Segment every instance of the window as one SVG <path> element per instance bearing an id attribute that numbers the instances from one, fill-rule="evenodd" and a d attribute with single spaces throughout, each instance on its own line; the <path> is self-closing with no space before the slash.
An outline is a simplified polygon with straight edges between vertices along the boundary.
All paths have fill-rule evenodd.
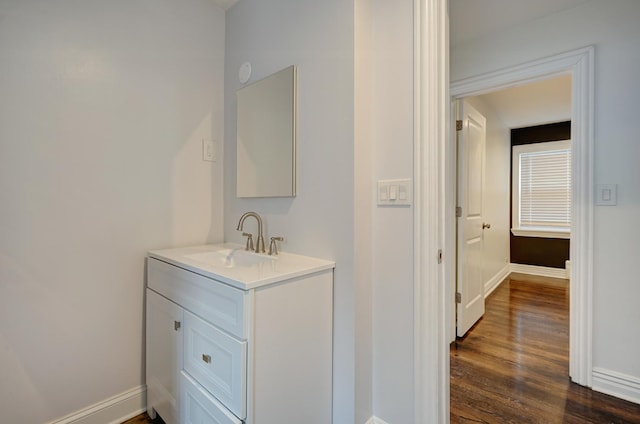
<path id="1" fill-rule="evenodd" d="M 517 236 L 547 237 L 554 238 L 569 238 L 571 223 L 571 140 L 548 142 L 523 145 L 513 147 L 513 154 L 512 233 Z"/>

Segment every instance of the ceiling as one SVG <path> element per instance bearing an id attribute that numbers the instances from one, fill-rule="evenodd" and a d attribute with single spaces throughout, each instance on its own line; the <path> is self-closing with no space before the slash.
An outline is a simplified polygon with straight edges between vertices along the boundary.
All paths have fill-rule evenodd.
<path id="1" fill-rule="evenodd" d="M 571 100 L 572 94 L 570 74 L 498 91 L 479 96 L 482 100 L 492 108 L 500 118 L 503 124 L 509 128 L 516 128 L 569 120 L 571 119 Z"/>
<path id="2" fill-rule="evenodd" d="M 452 47 L 470 40 L 490 34 L 562 11 L 573 8 L 591 0 L 449 0 L 449 11 L 451 27 L 450 42 Z"/>

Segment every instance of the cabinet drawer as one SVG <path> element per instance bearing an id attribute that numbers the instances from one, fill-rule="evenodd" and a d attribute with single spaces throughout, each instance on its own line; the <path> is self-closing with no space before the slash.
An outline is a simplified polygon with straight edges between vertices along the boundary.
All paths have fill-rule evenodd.
<path id="1" fill-rule="evenodd" d="M 191 376 L 230 410 L 239 417 L 244 419 L 246 415 L 246 376 L 247 354 L 247 342 L 238 340 L 228 335 L 194 315 L 185 311 L 184 316 L 185 329 L 184 338 L 184 368 Z"/>
<path id="2" fill-rule="evenodd" d="M 247 339 L 248 324 L 244 318 L 245 310 L 247 309 L 249 296 L 247 292 L 231 287 L 222 283 L 189 271 L 152 258 L 147 258 L 147 283 L 149 287 L 188 310 L 214 324 L 224 330 L 242 339 Z"/>
<path id="3" fill-rule="evenodd" d="M 242 424 L 242 421 L 236 417 L 214 398 L 202 388 L 183 371 L 181 374 L 182 401 L 181 422 L 184 424 L 199 424 L 203 423 L 220 424 Z"/>

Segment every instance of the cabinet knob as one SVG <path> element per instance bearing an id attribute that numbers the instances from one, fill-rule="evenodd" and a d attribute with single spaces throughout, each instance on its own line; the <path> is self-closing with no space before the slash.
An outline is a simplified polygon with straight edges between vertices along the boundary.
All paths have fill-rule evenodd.
<path id="1" fill-rule="evenodd" d="M 179 321 L 174 321 L 174 330 L 177 331 L 181 328 L 181 322 Z"/>
<path id="2" fill-rule="evenodd" d="M 211 356 L 207 354 L 202 354 L 202 360 L 206 363 L 208 364 L 211 363 Z"/>
<path id="3" fill-rule="evenodd" d="M 483 231 L 485 229 L 489 229 L 491 228 L 491 224 L 485 223 L 483 221 L 482 227 Z"/>

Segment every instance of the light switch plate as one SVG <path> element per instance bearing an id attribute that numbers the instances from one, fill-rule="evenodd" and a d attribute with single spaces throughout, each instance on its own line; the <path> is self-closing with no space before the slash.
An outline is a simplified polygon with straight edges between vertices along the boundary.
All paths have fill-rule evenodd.
<path id="1" fill-rule="evenodd" d="M 388 195 L 389 187 L 386 185 L 378 185 L 378 200 L 381 201 L 388 201 L 389 199 Z"/>
<path id="2" fill-rule="evenodd" d="M 596 205 L 601 206 L 613 206 L 617 205 L 617 184 L 596 184 Z"/>
<path id="3" fill-rule="evenodd" d="M 203 161 L 209 161 L 213 162 L 217 160 L 217 146 L 216 141 L 203 139 L 202 142 L 202 147 Z"/>
<path id="4" fill-rule="evenodd" d="M 412 203 L 412 179 L 395 179 L 393 180 L 379 180 L 377 183 L 377 204 L 380 206 L 410 206 Z"/>

